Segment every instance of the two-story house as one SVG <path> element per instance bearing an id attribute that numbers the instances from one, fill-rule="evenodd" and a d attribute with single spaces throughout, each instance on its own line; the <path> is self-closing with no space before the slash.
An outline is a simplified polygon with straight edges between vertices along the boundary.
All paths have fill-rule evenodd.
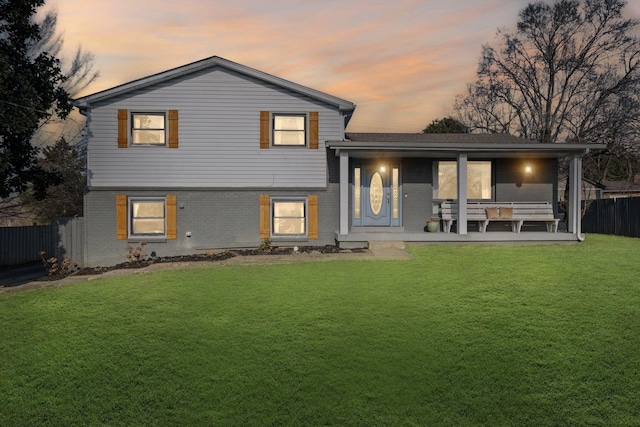
<path id="1" fill-rule="evenodd" d="M 105 265 L 123 262 L 124 246 L 145 240 L 147 251 L 162 256 L 194 253 L 219 248 L 254 247 L 268 237 L 277 246 L 338 244 L 344 247 L 365 245 L 372 240 L 445 241 L 579 240 L 579 190 L 571 201 L 566 233 L 548 232 L 534 220 L 522 230 L 509 222 L 492 221 L 488 228 L 477 222 L 472 210 L 483 204 L 531 202 L 549 204 L 552 214 L 557 214 L 557 163 L 559 157 L 571 157 L 570 185 L 578 186 L 582 154 L 599 146 L 579 144 L 540 144 L 505 135 L 441 134 L 352 134 L 344 133 L 356 107 L 353 103 L 218 57 L 212 57 L 77 99 L 75 103 L 88 120 L 87 191 L 85 199 L 85 265 Z M 443 218 L 442 201 L 454 202 L 453 232 L 424 233 L 426 220 Z"/>

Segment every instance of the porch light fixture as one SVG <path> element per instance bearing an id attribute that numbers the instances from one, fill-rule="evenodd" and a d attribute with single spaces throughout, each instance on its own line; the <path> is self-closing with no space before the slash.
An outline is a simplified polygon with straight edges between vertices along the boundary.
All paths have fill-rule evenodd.
<path id="1" fill-rule="evenodd" d="M 528 165 L 527 164 L 524 168 L 524 171 L 525 175 L 531 175 L 532 173 L 532 166 Z"/>
<path id="2" fill-rule="evenodd" d="M 386 167 L 384 166 L 380 166 L 379 170 L 381 173 L 385 173 L 386 171 Z"/>

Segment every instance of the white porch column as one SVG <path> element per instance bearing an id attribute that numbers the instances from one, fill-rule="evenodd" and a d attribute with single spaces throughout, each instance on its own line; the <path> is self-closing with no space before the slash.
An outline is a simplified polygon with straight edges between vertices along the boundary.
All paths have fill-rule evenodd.
<path id="1" fill-rule="evenodd" d="M 339 156 L 340 161 L 339 166 L 340 183 L 339 186 L 339 210 L 340 214 L 339 233 L 341 235 L 348 235 L 349 211 L 349 167 L 349 159 L 348 152 L 344 151 L 340 151 Z"/>
<path id="2" fill-rule="evenodd" d="M 467 175 L 468 171 L 467 158 L 467 153 L 459 153 L 457 161 L 457 185 L 458 207 L 457 229 L 457 233 L 463 235 L 467 235 Z"/>
<path id="3" fill-rule="evenodd" d="M 575 234 L 580 234 L 581 212 L 581 192 L 582 170 L 582 157 L 578 154 L 572 154 L 570 158 L 569 179 L 569 194 L 567 218 L 567 222 L 568 232 Z"/>

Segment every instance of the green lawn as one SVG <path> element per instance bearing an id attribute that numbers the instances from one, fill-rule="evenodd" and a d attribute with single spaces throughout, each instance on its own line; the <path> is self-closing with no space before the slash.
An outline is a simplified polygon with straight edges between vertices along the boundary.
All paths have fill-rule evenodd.
<path id="1" fill-rule="evenodd" d="M 640 239 L 590 235 L 581 245 L 502 246 L 429 245 L 409 247 L 415 258 L 407 261 L 334 261 L 280 265 L 202 267 L 96 280 L 69 286 L 0 294 L 0 426 L 52 425 L 218 425 L 222 426 L 305 425 L 446 425 L 457 426 L 640 425 Z"/>

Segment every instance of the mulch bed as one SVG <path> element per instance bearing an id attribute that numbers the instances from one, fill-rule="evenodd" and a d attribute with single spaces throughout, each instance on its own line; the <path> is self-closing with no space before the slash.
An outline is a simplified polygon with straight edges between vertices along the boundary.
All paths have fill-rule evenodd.
<path id="1" fill-rule="evenodd" d="M 305 246 L 297 247 L 297 252 L 291 247 L 272 247 L 268 250 L 262 250 L 255 248 L 249 249 L 226 250 L 221 252 L 208 254 L 198 254 L 151 258 L 145 261 L 137 262 L 126 262 L 111 266 L 105 267 L 89 267 L 80 269 L 69 274 L 59 274 L 42 277 L 37 281 L 54 281 L 62 279 L 71 275 L 96 275 L 115 270 L 143 268 L 153 264 L 181 262 L 216 261 L 221 261 L 235 257 L 240 256 L 273 255 L 288 255 L 296 253 L 324 254 L 345 253 L 357 253 L 366 252 L 366 249 L 342 249 L 334 245 L 328 245 L 324 246 Z"/>

